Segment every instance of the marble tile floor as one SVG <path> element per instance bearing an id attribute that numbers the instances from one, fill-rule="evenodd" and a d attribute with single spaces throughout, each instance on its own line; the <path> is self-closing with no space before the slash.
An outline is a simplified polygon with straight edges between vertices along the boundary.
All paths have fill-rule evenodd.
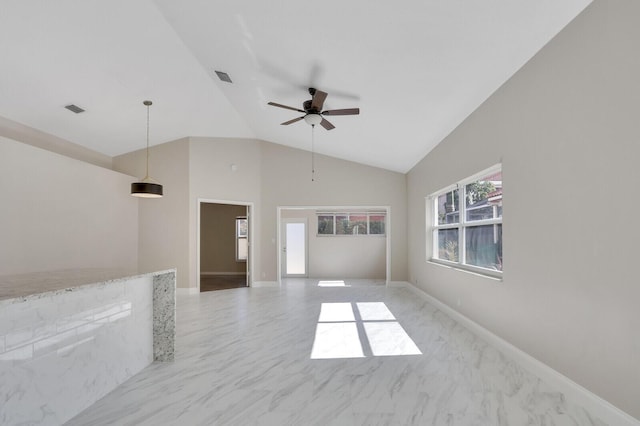
<path id="1" fill-rule="evenodd" d="M 444 425 L 600 425 L 604 424 L 510 360 L 460 325 L 408 290 L 365 281 L 346 281 L 346 285 L 318 286 L 318 280 L 288 280 L 280 287 L 223 290 L 178 297 L 175 362 L 153 364 L 66 424 L 71 425 Z M 322 342 L 330 341 L 336 323 L 352 332 L 336 336 L 334 346 L 319 348 Z M 354 348 L 355 353 L 341 353 L 346 346 Z M 321 355 L 322 359 L 311 359 L 312 353 Z M 399 338 L 388 330 L 403 334 Z"/>

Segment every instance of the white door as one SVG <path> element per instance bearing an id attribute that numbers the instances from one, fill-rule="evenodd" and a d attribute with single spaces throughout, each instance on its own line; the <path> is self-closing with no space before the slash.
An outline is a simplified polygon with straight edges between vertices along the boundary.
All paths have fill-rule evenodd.
<path id="1" fill-rule="evenodd" d="M 282 219 L 282 251 L 281 255 L 282 263 L 282 273 L 283 277 L 307 277 L 308 273 L 307 238 L 307 223 L 306 219 L 288 219 Z"/>

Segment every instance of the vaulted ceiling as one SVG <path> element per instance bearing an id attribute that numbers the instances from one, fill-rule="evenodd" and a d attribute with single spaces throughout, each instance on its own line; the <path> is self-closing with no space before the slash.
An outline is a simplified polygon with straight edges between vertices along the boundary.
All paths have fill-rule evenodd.
<path id="1" fill-rule="evenodd" d="M 431 150 L 570 21 L 589 4 L 591 0 L 413 0 L 389 2 L 363 0 L 311 2 L 296 0 L 263 1 L 159 0 L 0 0 L 0 115 L 113 157 L 141 148 L 145 145 L 146 111 L 141 101 L 149 99 L 155 103 L 151 108 L 151 144 L 157 144 L 187 136 L 251 137 L 307 150 L 311 148 L 311 128 L 303 121 L 285 127 L 279 124 L 301 114 L 266 105 L 270 101 L 301 108 L 311 86 L 329 93 L 324 109 L 360 107 L 361 115 L 331 117 L 335 130 L 315 129 L 315 150 L 320 153 L 404 173 Z M 215 70 L 227 72 L 234 83 L 220 82 Z M 77 115 L 63 108 L 71 103 L 87 110 Z"/>

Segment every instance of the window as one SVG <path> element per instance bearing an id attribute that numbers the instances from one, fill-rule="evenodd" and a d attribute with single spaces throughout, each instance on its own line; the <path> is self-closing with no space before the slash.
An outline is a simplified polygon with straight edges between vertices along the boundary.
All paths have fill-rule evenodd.
<path id="1" fill-rule="evenodd" d="M 367 235 L 367 214 L 347 214 L 345 215 L 336 215 L 336 235 Z"/>
<path id="2" fill-rule="evenodd" d="M 369 214 L 369 234 L 374 235 L 384 235 L 386 231 L 385 230 L 385 220 L 386 216 L 383 214 Z"/>
<path id="3" fill-rule="evenodd" d="M 248 255 L 248 222 L 246 217 L 236 217 L 236 261 L 241 262 L 246 262 Z"/>
<path id="4" fill-rule="evenodd" d="M 317 231 L 317 235 L 342 235 L 346 236 L 359 235 L 385 235 L 386 212 L 367 212 L 361 213 L 341 212 L 329 213 L 323 212 L 317 214 L 317 220 L 318 226 Z"/>
<path id="5" fill-rule="evenodd" d="M 334 235 L 334 215 L 318 215 L 318 235 Z"/>
<path id="6" fill-rule="evenodd" d="M 433 218 L 431 231 L 433 236 L 432 260 L 492 275 L 501 275 L 503 265 L 502 260 L 502 174 L 500 166 L 495 166 L 476 175 L 435 193 L 429 198 L 430 210 Z"/>

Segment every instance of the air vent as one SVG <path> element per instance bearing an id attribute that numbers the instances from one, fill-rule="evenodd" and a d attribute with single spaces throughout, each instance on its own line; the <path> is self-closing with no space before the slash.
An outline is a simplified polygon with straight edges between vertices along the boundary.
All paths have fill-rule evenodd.
<path id="1" fill-rule="evenodd" d="M 232 83 L 232 81 L 227 73 L 220 71 L 215 71 L 215 72 L 221 81 L 225 82 Z"/>
<path id="2" fill-rule="evenodd" d="M 76 105 L 72 104 L 69 105 L 66 105 L 65 108 L 77 114 L 84 112 L 86 111 Z"/>

